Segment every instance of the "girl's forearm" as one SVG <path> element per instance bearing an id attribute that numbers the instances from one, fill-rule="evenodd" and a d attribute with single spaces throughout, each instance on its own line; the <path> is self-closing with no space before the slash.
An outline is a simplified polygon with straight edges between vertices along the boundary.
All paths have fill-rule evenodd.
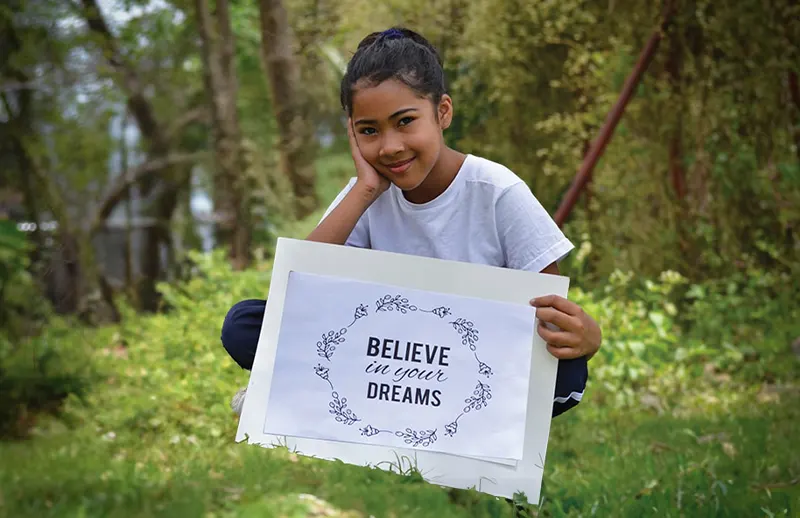
<path id="1" fill-rule="evenodd" d="M 341 201 L 319 225 L 307 236 L 306 240 L 340 245 L 344 245 L 360 218 L 379 195 L 372 189 L 366 188 L 357 182 Z"/>

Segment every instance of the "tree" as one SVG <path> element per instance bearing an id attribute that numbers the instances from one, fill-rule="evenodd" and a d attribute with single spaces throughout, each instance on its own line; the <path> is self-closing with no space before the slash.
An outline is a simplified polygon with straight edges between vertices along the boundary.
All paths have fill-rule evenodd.
<path id="1" fill-rule="evenodd" d="M 292 29 L 289 24 L 287 12 L 282 0 L 259 0 L 260 13 L 262 52 L 262 59 L 272 94 L 272 105 L 278 128 L 279 135 L 280 169 L 290 179 L 295 199 L 295 217 L 302 218 L 312 213 L 318 206 L 315 184 L 313 127 L 302 115 L 304 98 L 297 61 L 294 52 L 294 38 Z"/>
<path id="2" fill-rule="evenodd" d="M 184 127 L 195 121 L 199 112 L 192 106 L 187 107 L 186 112 L 172 119 L 177 123 L 170 125 L 158 119 L 154 100 L 146 94 L 146 87 L 152 86 L 141 79 L 146 76 L 131 62 L 116 36 L 112 32 L 96 0 L 82 0 L 82 13 L 104 59 L 111 69 L 114 81 L 126 97 L 127 109 L 135 121 L 146 144 L 146 153 L 150 163 L 159 164 L 152 172 L 137 179 L 142 193 L 149 203 L 149 213 L 157 223 L 146 228 L 140 259 L 142 271 L 142 278 L 139 284 L 138 299 L 142 309 L 153 311 L 157 309 L 159 298 L 155 285 L 162 275 L 161 247 L 170 245 L 171 237 L 167 226 L 177 205 L 178 193 L 188 185 L 191 170 L 185 165 L 177 166 L 170 156 Z M 116 191 L 108 195 L 100 205 L 102 214 L 108 214 L 122 197 L 115 196 Z M 182 63 L 176 56 L 171 56 L 173 62 Z M 190 95 L 182 97 L 192 100 L 197 96 Z"/>
<path id="3" fill-rule="evenodd" d="M 217 232 L 218 243 L 229 248 L 229 256 L 234 266 L 239 269 L 247 265 L 250 259 L 251 233 L 248 191 L 246 183 L 246 166 L 244 162 L 241 133 L 237 108 L 237 96 L 238 84 L 235 66 L 235 46 L 227 0 L 216 0 L 216 20 L 212 19 L 207 0 L 195 0 L 195 13 L 200 34 L 206 92 L 210 106 L 216 162 L 216 171 L 213 176 L 215 208 L 219 218 Z"/>

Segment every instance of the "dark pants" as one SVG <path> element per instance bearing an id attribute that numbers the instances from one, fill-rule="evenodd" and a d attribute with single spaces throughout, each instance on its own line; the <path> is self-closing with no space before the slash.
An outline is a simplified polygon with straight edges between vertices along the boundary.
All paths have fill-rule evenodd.
<path id="1" fill-rule="evenodd" d="M 229 311 L 224 320 L 221 332 L 221 342 L 228 353 L 241 368 L 248 370 L 252 369 L 267 301 L 254 299 L 248 299 L 235 304 Z M 553 417 L 557 416 L 578 404 L 583 393 L 588 377 L 587 359 L 584 357 L 570 360 L 559 360 L 557 374 L 553 410 Z"/>

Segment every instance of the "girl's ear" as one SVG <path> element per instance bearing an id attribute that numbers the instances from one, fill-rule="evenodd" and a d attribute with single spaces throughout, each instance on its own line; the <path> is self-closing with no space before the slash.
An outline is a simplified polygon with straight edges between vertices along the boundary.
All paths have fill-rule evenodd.
<path id="1" fill-rule="evenodd" d="M 442 130 L 449 128 L 452 121 L 453 113 L 453 105 L 451 97 L 445 93 L 439 103 L 437 114 L 438 116 L 439 124 Z"/>

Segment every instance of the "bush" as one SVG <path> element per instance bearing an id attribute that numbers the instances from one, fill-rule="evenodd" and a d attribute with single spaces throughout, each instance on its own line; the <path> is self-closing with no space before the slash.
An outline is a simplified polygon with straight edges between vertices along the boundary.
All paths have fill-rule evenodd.
<path id="1" fill-rule="evenodd" d="M 64 400 L 70 396 L 83 397 L 95 377 L 89 361 L 91 345 L 85 341 L 84 333 L 70 328 L 59 322 L 53 322 L 39 337 L 27 338 L 15 344 L 5 338 L 0 339 L 0 390 L 3 400 L 0 410 L 0 437 L 25 438 L 41 414 L 53 414 L 60 410 Z"/>

